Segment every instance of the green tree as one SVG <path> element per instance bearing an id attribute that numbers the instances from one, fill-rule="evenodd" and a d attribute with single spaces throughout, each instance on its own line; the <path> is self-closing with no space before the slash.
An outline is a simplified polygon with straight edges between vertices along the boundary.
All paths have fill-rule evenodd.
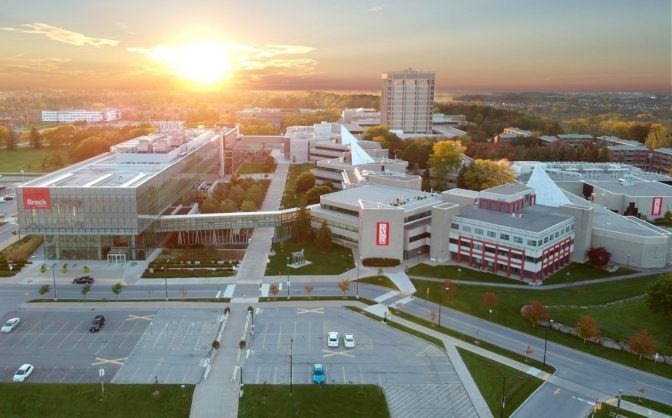
<path id="1" fill-rule="evenodd" d="M 304 172 L 297 177 L 296 182 L 296 192 L 301 193 L 305 192 L 315 186 L 315 177 L 312 173 L 308 172 Z"/>
<path id="2" fill-rule="evenodd" d="M 276 165 L 275 160 L 270 154 L 266 159 L 264 163 L 264 173 L 270 173 L 274 171 Z"/>
<path id="3" fill-rule="evenodd" d="M 241 204 L 240 209 L 243 212 L 253 212 L 257 210 L 257 208 L 255 202 L 251 200 L 247 199 L 248 200 L 244 200 Z"/>
<path id="4" fill-rule="evenodd" d="M 3 141 L 6 149 L 9 150 L 15 150 L 17 147 L 17 143 L 18 139 L 16 133 L 13 129 L 9 128 L 6 136 Z"/>
<path id="5" fill-rule="evenodd" d="M 53 129 L 45 130 L 43 134 L 44 139 L 50 147 L 58 147 L 70 144 L 73 141 L 76 134 L 76 130 L 74 126 L 70 125 L 64 125 Z"/>
<path id="6" fill-rule="evenodd" d="M 330 230 L 327 224 L 324 220 L 321 225 L 316 234 L 316 245 L 320 250 L 320 251 L 325 253 L 330 251 L 333 247 L 332 235 Z"/>
<path id="7" fill-rule="evenodd" d="M 241 205 L 242 203 L 246 198 L 246 192 L 244 188 L 239 184 L 235 184 L 237 185 L 232 186 L 229 193 L 229 199 L 233 200 L 237 205 Z"/>
<path id="8" fill-rule="evenodd" d="M 645 141 L 646 146 L 653 149 L 669 147 L 672 145 L 672 139 L 669 130 L 661 124 L 656 124 L 651 126 L 649 133 Z"/>
<path id="9" fill-rule="evenodd" d="M 110 143 L 108 143 L 106 139 L 99 137 L 95 136 L 91 136 L 84 140 L 72 150 L 72 156 L 78 161 L 84 160 L 109 151 Z"/>
<path id="10" fill-rule="evenodd" d="M 238 210 L 238 205 L 233 200 L 229 199 L 224 199 L 221 203 L 219 208 L 220 212 L 227 213 L 237 212 Z"/>
<path id="11" fill-rule="evenodd" d="M 316 204 L 320 202 L 320 195 L 327 194 L 332 192 L 331 188 L 327 186 L 314 186 L 306 192 L 305 197 L 306 204 Z"/>
<path id="12" fill-rule="evenodd" d="M 298 209 L 296 219 L 294 222 L 293 228 L 294 238 L 299 242 L 303 243 L 308 242 L 311 238 L 312 234 L 311 225 L 311 219 L 309 211 L 303 206 Z"/>
<path id="13" fill-rule="evenodd" d="M 464 184 L 466 188 L 479 191 L 504 184 L 510 183 L 515 180 L 515 174 L 510 167 L 508 160 L 502 160 L 496 161 L 479 159 L 474 161 L 470 167 L 465 170 L 463 177 Z"/>
<path id="14" fill-rule="evenodd" d="M 115 295 L 115 300 L 118 300 L 118 296 L 120 295 L 123 290 L 124 285 L 120 282 L 118 282 L 114 284 L 111 289 L 112 291 Z"/>
<path id="15" fill-rule="evenodd" d="M 459 168 L 462 162 L 462 156 L 466 148 L 458 141 L 441 141 L 433 144 L 433 150 L 428 162 L 429 166 L 434 170 L 434 176 L 444 178 L 448 172 L 453 171 Z"/>
<path id="16" fill-rule="evenodd" d="M 83 285 L 80 291 L 81 294 L 86 298 L 88 293 L 91 291 L 92 284 L 88 283 L 84 285 Z"/>
<path id="17" fill-rule="evenodd" d="M 672 316 L 672 275 L 661 276 L 651 287 L 648 292 L 648 304 L 651 310 L 668 316 Z"/>
<path id="18" fill-rule="evenodd" d="M 252 200 L 258 208 L 262 205 L 265 196 L 265 192 L 259 183 L 253 185 L 247 190 L 246 194 L 247 200 Z"/>
<path id="19" fill-rule="evenodd" d="M 215 213 L 219 212 L 220 206 L 220 205 L 217 200 L 213 199 L 215 198 L 210 197 L 201 203 L 200 208 L 200 212 L 203 213 Z M 236 210 L 237 209 L 238 205 L 235 205 Z"/>
<path id="20" fill-rule="evenodd" d="M 38 290 L 38 293 L 42 296 L 50 292 L 51 288 L 50 289 L 50 285 L 46 284 L 41 286 L 40 286 Z"/>
<path id="21" fill-rule="evenodd" d="M 39 149 L 42 148 L 43 137 L 37 129 L 33 127 L 30 131 L 29 136 L 29 140 L 31 147 L 35 149 Z"/>

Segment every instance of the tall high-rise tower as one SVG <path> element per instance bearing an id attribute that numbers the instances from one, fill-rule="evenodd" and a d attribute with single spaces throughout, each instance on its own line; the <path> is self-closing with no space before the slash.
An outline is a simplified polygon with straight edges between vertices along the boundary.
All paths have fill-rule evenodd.
<path id="1" fill-rule="evenodd" d="M 406 133 L 422 133 L 429 134 L 432 130 L 432 116 L 434 96 L 435 74 L 431 72 L 425 72 L 409 69 L 402 71 L 382 73 L 381 100 L 381 123 L 391 129 L 402 130 Z"/>

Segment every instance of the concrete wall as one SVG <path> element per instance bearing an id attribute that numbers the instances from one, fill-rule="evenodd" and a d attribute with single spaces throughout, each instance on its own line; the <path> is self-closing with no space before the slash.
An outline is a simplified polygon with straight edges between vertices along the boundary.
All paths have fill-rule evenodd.
<path id="1" fill-rule="evenodd" d="M 373 257 L 390 258 L 403 260 L 404 242 L 404 210 L 400 208 L 373 208 L 361 207 L 360 212 L 359 251 L 362 258 L 369 258 Z M 389 241 L 388 245 L 381 245 L 376 242 L 378 223 L 389 223 L 388 234 L 389 232 Z"/>
<path id="2" fill-rule="evenodd" d="M 422 183 L 422 179 L 420 176 L 412 175 L 408 175 L 404 177 L 396 176 L 377 176 L 369 176 L 368 180 L 371 184 L 387 186 L 413 190 L 420 191 Z"/>
<path id="3" fill-rule="evenodd" d="M 565 215 L 574 217 L 574 223 L 575 227 L 574 232 L 575 235 L 574 250 L 571 256 L 571 261 L 582 263 L 587 260 L 586 252 L 591 248 L 591 243 L 592 237 L 591 233 L 593 220 L 593 208 L 586 206 L 565 205 L 558 208 L 560 213 Z"/>
<path id="4" fill-rule="evenodd" d="M 431 235 L 431 241 L 430 258 L 440 261 L 446 261 L 450 259 L 449 244 L 449 236 L 451 217 L 460 213 L 460 206 L 452 203 L 443 203 L 432 208 Z"/>
<path id="5" fill-rule="evenodd" d="M 660 268 L 665 267 L 668 263 L 670 243 L 670 237 L 662 235 L 660 236 L 636 236 L 615 231 L 594 228 L 592 231 L 592 247 L 605 247 L 611 254 L 611 261 L 615 263 L 637 268 Z"/>

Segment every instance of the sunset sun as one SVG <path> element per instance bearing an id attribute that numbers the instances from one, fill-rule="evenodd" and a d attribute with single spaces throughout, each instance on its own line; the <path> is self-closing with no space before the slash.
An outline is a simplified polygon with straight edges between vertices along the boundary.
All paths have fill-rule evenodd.
<path id="1" fill-rule="evenodd" d="M 164 65 L 171 73 L 189 81 L 200 84 L 210 84 L 222 81 L 228 77 L 231 70 L 231 66 L 227 49 L 222 45 L 207 43 L 193 43 L 172 47 L 166 47 L 162 46 L 153 50 L 150 57 Z"/>

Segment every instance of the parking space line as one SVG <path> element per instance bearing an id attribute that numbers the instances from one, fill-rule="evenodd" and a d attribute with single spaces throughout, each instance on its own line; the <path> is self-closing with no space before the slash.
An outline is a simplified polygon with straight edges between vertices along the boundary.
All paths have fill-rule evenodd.
<path id="1" fill-rule="evenodd" d="M 278 338 L 276 345 L 279 349 L 280 346 L 280 343 L 282 335 L 283 321 L 280 321 L 280 325 L 279 329 Z"/>
<path id="2" fill-rule="evenodd" d="M 342 366 L 343 382 L 343 384 L 346 384 L 347 382 L 345 371 L 345 367 L 343 366 Z"/>
<path id="3" fill-rule="evenodd" d="M 128 358 L 129 357 L 125 357 L 116 359 L 106 359 L 98 357 L 96 357 L 96 360 L 98 360 L 90 365 L 94 366 L 106 364 L 112 364 L 120 366 L 122 366 L 124 363 Z"/>
<path id="4" fill-rule="evenodd" d="M 325 349 L 321 351 L 328 354 L 323 354 L 322 357 L 325 358 L 335 356 L 341 356 L 354 358 L 355 356 L 356 355 L 350 353 L 354 350 L 338 351 L 333 351 Z"/>
<path id="5" fill-rule="evenodd" d="M 258 384 L 259 384 L 260 373 L 261 371 L 261 367 L 257 367 L 257 372 L 256 379 L 255 383 Z"/>
<path id="6" fill-rule="evenodd" d="M 314 309 L 306 308 L 297 308 L 297 315 L 299 315 L 307 313 L 324 314 L 324 308 L 312 308 Z"/>
<path id="7" fill-rule="evenodd" d="M 273 384 L 276 384 L 277 370 L 277 366 L 274 366 L 273 380 Z"/>
<path id="8" fill-rule="evenodd" d="M 125 321 L 139 320 L 143 320 L 152 321 L 155 315 L 156 314 L 142 315 L 138 315 L 128 314 L 128 318 L 125 319 Z"/>

